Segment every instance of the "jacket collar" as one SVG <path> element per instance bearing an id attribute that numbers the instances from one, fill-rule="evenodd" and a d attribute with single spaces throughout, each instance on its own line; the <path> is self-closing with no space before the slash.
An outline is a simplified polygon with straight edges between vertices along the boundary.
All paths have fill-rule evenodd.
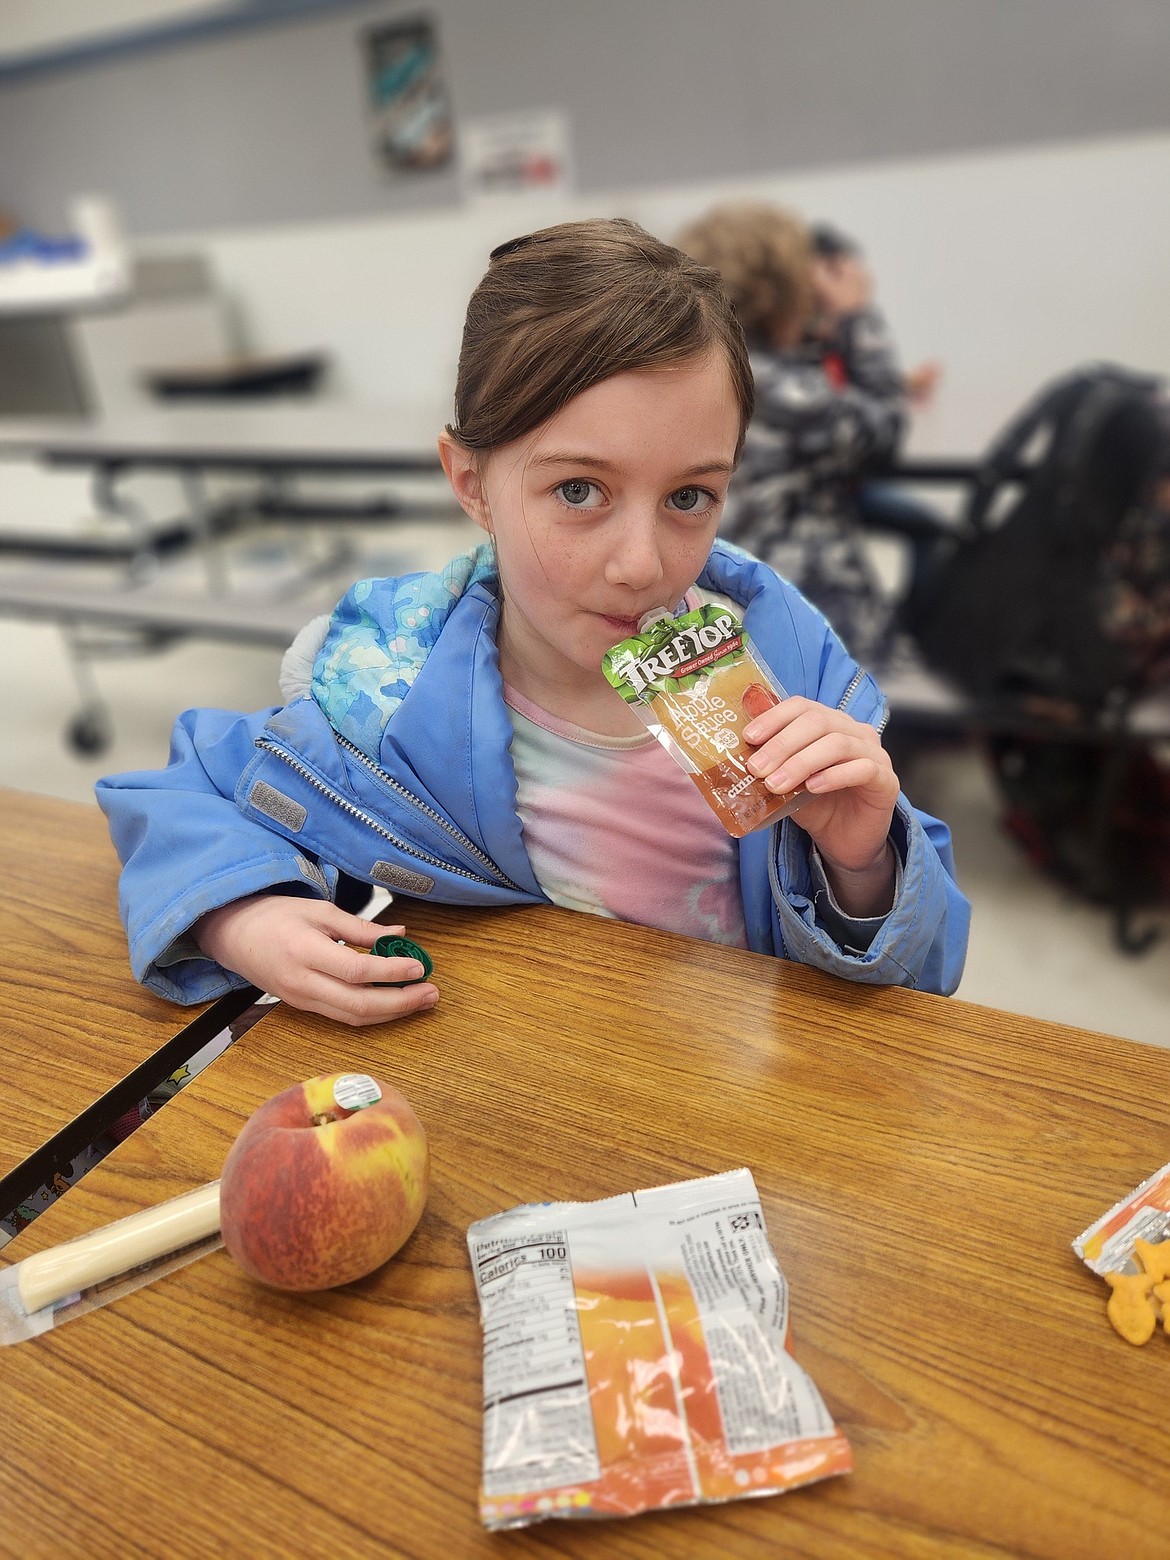
<path id="1" fill-rule="evenodd" d="M 454 611 L 468 596 L 477 598 L 482 606 L 499 601 L 499 580 L 493 546 L 488 542 L 452 559 L 441 571 L 358 581 L 336 607 L 314 661 L 310 692 L 334 729 L 372 760 L 380 763 L 387 727 L 429 661 Z M 742 550 L 717 539 L 698 583 L 747 607 L 769 582 L 776 583 L 771 570 Z M 445 644 L 444 650 L 468 654 L 470 643 Z M 476 622 L 476 641 L 484 623 Z M 489 626 L 494 635 L 495 615 Z"/>
<path id="2" fill-rule="evenodd" d="M 452 559 L 440 572 L 361 580 L 354 585 L 335 609 L 314 663 L 310 692 L 334 728 L 376 762 L 384 729 L 418 677 L 456 606 L 475 585 L 482 583 L 498 594 L 498 577 L 492 545 L 488 542 Z"/>

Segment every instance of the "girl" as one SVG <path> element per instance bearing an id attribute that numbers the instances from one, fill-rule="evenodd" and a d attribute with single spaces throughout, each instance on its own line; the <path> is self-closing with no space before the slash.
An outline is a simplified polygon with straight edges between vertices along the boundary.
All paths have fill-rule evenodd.
<path id="1" fill-rule="evenodd" d="M 180 717 L 167 770 L 108 777 L 97 789 L 124 865 L 120 899 L 136 975 L 161 994 L 196 1003 L 247 980 L 294 1005 L 354 1024 L 388 1021 L 433 1005 L 435 985 L 379 986 L 423 973 L 412 961 L 374 960 L 363 952 L 382 931 L 342 909 L 358 883 L 457 904 L 555 903 L 800 960 L 855 980 L 951 992 L 961 976 L 969 909 L 953 880 L 948 830 L 906 803 L 879 737 L 884 701 L 814 608 L 769 568 L 714 538 L 753 406 L 753 388 L 743 335 L 717 275 L 626 221 L 590 221 L 551 228 L 497 248 L 467 311 L 452 423 L 440 437 L 440 456 L 460 504 L 485 533 L 485 543 L 437 573 L 358 582 L 328 620 L 305 629 L 284 663 L 285 706 L 248 716 L 203 709 Z M 752 722 L 753 768 L 777 791 L 805 783 L 813 797 L 790 819 L 733 841 L 693 785 L 603 678 L 600 658 L 652 608 L 715 600 L 734 604 L 752 640 L 792 696 Z"/>

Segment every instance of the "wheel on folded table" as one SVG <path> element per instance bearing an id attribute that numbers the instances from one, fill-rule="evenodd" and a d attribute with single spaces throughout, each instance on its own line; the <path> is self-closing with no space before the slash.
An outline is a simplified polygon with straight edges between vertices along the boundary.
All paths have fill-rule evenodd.
<path id="1" fill-rule="evenodd" d="M 108 718 L 102 710 L 86 709 L 78 713 L 67 725 L 66 734 L 69 745 L 78 754 L 89 756 L 99 755 L 107 750 L 113 737 Z"/>

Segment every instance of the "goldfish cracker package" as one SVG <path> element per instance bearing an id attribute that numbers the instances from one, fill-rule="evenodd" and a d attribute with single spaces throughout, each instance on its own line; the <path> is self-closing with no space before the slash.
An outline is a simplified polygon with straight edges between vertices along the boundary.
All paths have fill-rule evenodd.
<path id="1" fill-rule="evenodd" d="M 808 796 L 803 786 L 791 793 L 773 793 L 745 767 L 753 749 L 743 740 L 743 729 L 756 717 L 788 696 L 767 667 L 753 655 L 740 619 L 727 607 L 709 604 L 674 618 L 665 612 L 646 614 L 636 635 L 611 648 L 603 658 L 604 675 L 692 779 L 730 834 L 738 838 L 795 810 Z"/>
<path id="2" fill-rule="evenodd" d="M 812 1382 L 788 1352 L 787 1286 L 767 1238 L 754 1181 L 747 1169 L 591 1202 L 525 1205 L 480 1221 L 467 1233 L 484 1333 L 484 1428 L 480 1515 L 488 1529 L 515 1527 L 545 1519 L 626 1516 L 649 1510 L 772 1494 L 852 1469 L 851 1452 Z"/>
<path id="3" fill-rule="evenodd" d="M 1163 1334 L 1170 1334 L 1170 1163 L 1149 1177 L 1073 1241 L 1073 1249 L 1092 1271 L 1105 1279 L 1110 1289 L 1106 1312 L 1115 1330 L 1131 1344 L 1143 1345 L 1153 1337 L 1161 1321 Z"/>
<path id="4" fill-rule="evenodd" d="M 1136 1273 L 1140 1267 L 1134 1256 L 1136 1244 L 1139 1240 L 1151 1246 L 1170 1239 L 1170 1164 L 1167 1164 L 1144 1181 L 1072 1242 L 1073 1249 L 1092 1271 L 1102 1276 L 1108 1271 Z"/>

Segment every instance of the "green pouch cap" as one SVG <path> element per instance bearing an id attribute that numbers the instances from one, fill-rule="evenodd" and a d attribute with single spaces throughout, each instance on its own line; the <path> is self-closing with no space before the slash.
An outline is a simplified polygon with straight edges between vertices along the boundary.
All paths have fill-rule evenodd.
<path id="1" fill-rule="evenodd" d="M 384 935 L 376 940 L 371 950 L 372 954 L 383 957 L 415 958 L 423 967 L 423 975 L 412 980 L 400 982 L 376 982 L 375 985 L 400 987 L 428 980 L 433 972 L 433 961 L 428 953 L 419 945 L 403 937 Z"/>

